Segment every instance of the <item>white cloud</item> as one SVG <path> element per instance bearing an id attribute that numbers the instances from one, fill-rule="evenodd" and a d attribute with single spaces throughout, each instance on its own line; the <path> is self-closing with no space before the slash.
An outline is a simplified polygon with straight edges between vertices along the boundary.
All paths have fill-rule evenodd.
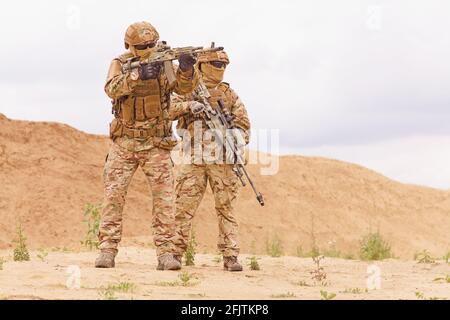
<path id="1" fill-rule="evenodd" d="M 227 48 L 232 60 L 226 77 L 247 105 L 255 129 L 280 129 L 281 148 L 298 151 L 309 149 L 332 156 L 327 150 L 332 150 L 339 156 L 342 145 L 356 148 L 383 145 L 395 155 L 397 149 L 388 147 L 391 143 L 414 136 L 429 137 L 450 136 L 450 127 L 447 123 L 450 116 L 450 62 L 450 39 L 447 35 L 450 25 L 448 17 L 450 2 L 443 0 L 390 0 L 247 1 L 232 0 L 218 4 L 207 0 L 162 2 L 137 0 L 123 1 L 92 1 L 82 0 L 62 1 L 42 0 L 38 2 L 20 0 L 4 5 L 0 13 L 0 27 L 3 31 L 0 71 L 1 112 L 13 118 L 62 121 L 88 132 L 106 134 L 110 117 L 110 102 L 103 92 L 103 85 L 110 60 L 123 51 L 123 35 L 127 26 L 133 21 L 148 20 L 157 27 L 162 37 L 174 46 L 205 45 L 212 41 Z M 400 168 L 388 171 L 391 176 L 431 185 L 443 185 L 431 175 L 427 179 L 419 175 L 420 169 L 444 164 L 411 160 L 418 170 L 400 174 Z M 349 151 L 345 156 L 348 161 L 370 163 Z M 378 6 L 380 17 L 372 17 L 369 8 Z M 421 158 L 411 148 L 411 159 Z M 431 152 L 444 153 L 436 148 Z M 373 28 L 374 21 L 380 24 Z M 322 145 L 331 146 L 325 150 Z"/>

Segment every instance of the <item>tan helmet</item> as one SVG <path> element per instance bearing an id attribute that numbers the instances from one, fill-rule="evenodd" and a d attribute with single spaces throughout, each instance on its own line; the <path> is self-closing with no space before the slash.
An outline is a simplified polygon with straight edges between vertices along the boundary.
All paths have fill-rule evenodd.
<path id="1" fill-rule="evenodd" d="M 222 50 L 221 51 L 209 52 L 207 52 L 199 54 L 198 59 L 198 63 L 208 62 L 215 61 L 219 61 L 228 64 L 230 63 L 229 58 L 226 52 Z"/>
<path id="2" fill-rule="evenodd" d="M 130 45 L 135 45 L 142 44 L 148 42 L 159 41 L 159 35 L 155 28 L 151 24 L 147 22 L 138 22 L 129 26 L 126 32 L 125 37 L 125 48 L 128 49 Z"/>

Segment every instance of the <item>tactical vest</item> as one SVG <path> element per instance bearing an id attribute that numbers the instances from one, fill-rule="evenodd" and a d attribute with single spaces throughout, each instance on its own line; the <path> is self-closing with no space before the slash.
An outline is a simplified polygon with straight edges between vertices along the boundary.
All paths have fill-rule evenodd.
<path id="1" fill-rule="evenodd" d="M 120 130 L 116 130 L 115 137 L 126 136 L 130 138 L 145 138 L 153 136 L 162 137 L 169 135 L 169 128 L 162 104 L 166 104 L 170 103 L 169 94 L 162 95 L 160 84 L 159 77 L 157 79 L 143 80 L 138 79 L 131 95 L 124 96 L 114 102 L 114 114 L 119 123 Z M 145 122 L 153 119 L 157 119 L 155 127 L 151 128 L 139 128 L 138 122 Z M 117 58 L 122 64 L 126 63 L 131 56 L 125 53 Z"/>

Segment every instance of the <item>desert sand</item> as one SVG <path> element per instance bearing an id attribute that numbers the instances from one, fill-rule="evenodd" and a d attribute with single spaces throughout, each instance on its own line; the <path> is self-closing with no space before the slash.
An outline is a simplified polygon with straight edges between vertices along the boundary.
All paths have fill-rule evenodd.
<path id="1" fill-rule="evenodd" d="M 443 298 L 450 299 L 450 283 L 435 279 L 444 277 L 450 273 L 450 266 L 441 260 L 431 264 L 421 264 L 412 261 L 388 260 L 375 263 L 331 258 L 325 258 L 321 264 L 327 276 L 325 281 L 318 282 L 313 281 L 310 272 L 316 268 L 310 258 L 285 257 L 275 258 L 264 256 L 260 257 L 259 264 L 262 270 L 252 271 L 248 266 L 242 273 L 231 273 L 223 271 L 221 263 L 216 260 L 216 256 L 209 254 L 200 254 L 196 256 L 196 266 L 184 267 L 181 272 L 169 271 L 156 271 L 156 261 L 154 249 L 138 247 L 123 247 L 118 256 L 116 269 L 94 269 L 93 262 L 97 254 L 93 252 L 51 252 L 43 259 L 37 258 L 38 252 L 31 252 L 31 262 L 13 262 L 6 251 L 0 253 L 6 260 L 0 273 L 0 299 L 193 299 L 262 299 L 322 299 L 321 291 L 336 295 L 335 299 L 432 299 Z M 381 272 L 381 280 L 379 289 L 367 290 L 368 267 L 374 264 L 379 267 Z M 74 275 L 69 266 L 78 266 L 80 270 L 79 290 L 68 282 L 69 278 Z M 188 272 L 190 279 L 184 287 L 179 277 L 182 272 Z M 121 282 L 126 290 L 113 290 L 111 286 L 120 286 Z M 247 261 L 248 255 L 243 255 L 240 260 Z M 424 297 L 417 297 L 416 292 Z"/>
<path id="2" fill-rule="evenodd" d="M 261 264 L 265 267 L 259 272 L 247 271 L 239 275 L 226 274 L 212 261 L 216 251 L 217 226 L 212 196 L 209 189 L 194 221 L 199 253 L 206 254 L 199 257 L 197 267 L 187 269 L 198 277 L 200 282 L 197 286 L 176 289 L 154 286 L 152 282 L 163 279 L 177 279 L 175 274 L 154 272 L 154 253 L 151 248 L 151 196 L 143 174 L 138 170 L 130 187 L 124 212 L 124 239 L 117 270 L 99 271 L 91 268 L 95 253 L 82 251 L 81 243 L 86 233 L 86 225 L 83 221 L 84 205 L 101 203 L 103 197 L 102 170 L 109 144 L 107 136 L 87 134 L 64 124 L 57 123 L 11 120 L 0 114 L 0 250 L 7 261 L 0 273 L 0 293 L 6 297 L 75 298 L 98 298 L 98 287 L 126 279 L 138 285 L 133 298 L 190 298 L 189 294 L 204 294 L 206 298 L 269 298 L 273 294 L 292 292 L 298 298 L 320 298 L 319 287 L 302 287 L 293 285 L 291 281 L 307 279 L 312 262 L 309 258 L 286 257 L 276 258 L 262 257 Z M 450 296 L 449 286 L 433 282 L 434 278 L 449 272 L 446 264 L 422 265 L 412 261 L 415 253 L 427 249 L 432 256 L 439 258 L 450 251 L 450 191 L 400 183 L 359 165 L 319 157 L 281 156 L 277 175 L 266 176 L 260 175 L 261 165 L 249 165 L 248 169 L 266 199 L 266 207 L 260 208 L 249 187 L 242 188 L 236 212 L 240 225 L 241 248 L 244 254 L 265 255 L 267 243 L 279 240 L 284 256 L 295 256 L 299 251 L 308 252 L 314 243 L 323 251 L 339 252 L 343 256 L 357 258 L 361 237 L 369 232 L 378 230 L 391 245 L 392 251 L 397 260 L 382 261 L 384 282 L 383 290 L 355 296 L 338 293 L 348 288 L 364 288 L 367 262 L 327 258 L 325 262 L 331 284 L 323 290 L 337 293 L 338 298 L 415 298 L 414 291 L 421 291 L 430 296 Z M 45 263 L 33 257 L 31 262 L 19 263 L 10 261 L 17 227 L 19 220 L 23 227 L 30 250 L 44 249 L 50 252 Z M 82 270 L 84 288 L 74 291 L 65 289 L 65 267 L 70 264 L 79 264 Z M 69 253 L 54 251 L 64 247 Z"/>

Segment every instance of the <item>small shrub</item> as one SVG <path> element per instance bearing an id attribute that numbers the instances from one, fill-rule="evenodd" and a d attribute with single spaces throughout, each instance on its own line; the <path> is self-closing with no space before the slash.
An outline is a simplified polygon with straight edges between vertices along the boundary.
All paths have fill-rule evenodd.
<path id="1" fill-rule="evenodd" d="M 415 294 L 417 298 L 417 299 L 422 300 L 447 300 L 447 298 L 439 297 L 427 297 L 421 292 L 415 292 Z"/>
<path id="2" fill-rule="evenodd" d="M 336 296 L 336 294 L 334 293 L 328 293 L 327 291 L 322 290 L 320 291 L 321 299 L 322 300 L 331 300 L 335 298 Z"/>
<path id="3" fill-rule="evenodd" d="M 90 204 L 85 205 L 84 218 L 83 222 L 87 223 L 87 230 L 86 235 L 84 241 L 81 241 L 81 244 L 89 249 L 89 250 L 98 249 L 99 243 L 98 238 L 98 234 L 100 225 L 101 215 L 101 205 L 99 204 L 96 205 Z"/>
<path id="4" fill-rule="evenodd" d="M 305 281 L 297 281 L 299 282 L 295 282 L 292 284 L 299 286 L 304 287 L 308 287 L 312 286 Z"/>
<path id="5" fill-rule="evenodd" d="M 40 249 L 38 255 L 37 253 L 37 258 L 38 258 L 43 262 L 44 262 L 46 257 L 47 257 L 48 253 L 48 251 L 44 249 Z"/>
<path id="6" fill-rule="evenodd" d="M 320 265 L 321 261 L 322 260 L 326 257 L 322 256 L 319 256 L 317 257 L 312 257 L 313 261 L 315 265 L 315 269 L 309 272 L 313 276 L 311 277 L 316 283 L 316 281 L 322 283 L 323 283 L 324 280 L 326 280 L 327 276 L 326 272 L 325 272 L 323 267 Z"/>
<path id="7" fill-rule="evenodd" d="M 303 246 L 297 246 L 296 251 L 296 255 L 299 257 L 306 258 L 318 257 L 320 254 L 320 250 L 314 243 L 309 252 L 305 252 L 302 247 Z"/>
<path id="8" fill-rule="evenodd" d="M 188 266 L 194 266 L 195 264 L 195 257 L 197 245 L 195 231 L 194 233 L 194 229 L 192 229 L 191 234 L 186 251 L 184 255 L 185 261 L 185 265 Z"/>
<path id="9" fill-rule="evenodd" d="M 258 260 L 261 260 L 255 256 L 251 256 L 253 257 L 247 258 L 249 260 L 248 265 L 249 265 L 251 270 L 258 271 L 260 270 L 260 266 Z"/>
<path id="10" fill-rule="evenodd" d="M 445 283 L 450 283 L 450 275 L 446 275 L 445 277 L 439 277 L 434 279 L 433 281 L 436 282 L 441 282 L 441 281 Z"/>
<path id="11" fill-rule="evenodd" d="M 363 292 L 367 293 L 368 291 L 368 289 L 363 290 L 359 288 L 349 288 L 351 289 L 346 289 L 342 292 L 344 293 L 357 294 L 362 294 Z"/>
<path id="12" fill-rule="evenodd" d="M 435 259 L 431 257 L 430 253 L 426 250 L 422 250 L 424 251 L 415 254 L 414 256 L 414 260 L 415 260 L 419 263 L 427 264 L 431 263 L 435 263 Z"/>
<path id="13" fill-rule="evenodd" d="M 118 300 L 118 298 L 115 294 L 115 291 L 107 288 L 101 288 L 101 289 L 98 293 L 102 300 Z"/>
<path id="14" fill-rule="evenodd" d="M 183 272 L 179 274 L 179 278 L 182 286 L 188 286 L 192 283 L 190 283 L 192 276 L 192 275 L 187 272 Z"/>
<path id="15" fill-rule="evenodd" d="M 17 238 L 14 242 L 17 244 L 15 249 L 14 250 L 14 261 L 29 261 L 30 259 L 29 253 L 26 244 L 26 238 L 24 234 L 23 235 L 23 231 L 21 223 L 20 222 L 17 228 Z"/>
<path id="16" fill-rule="evenodd" d="M 283 248 L 281 240 L 275 235 L 271 240 L 267 240 L 266 245 L 266 250 L 269 256 L 270 255 L 272 257 L 281 257 L 283 254 Z"/>
<path id="17" fill-rule="evenodd" d="M 450 260 L 450 251 L 448 252 L 443 256 L 443 260 L 448 264 Z"/>
<path id="18" fill-rule="evenodd" d="M 6 261 L 5 262 L 4 258 L 0 258 L 0 270 L 3 270 L 3 265 Z"/>
<path id="19" fill-rule="evenodd" d="M 360 243 L 361 244 L 360 251 L 360 256 L 362 260 L 381 260 L 386 259 L 392 257 L 390 245 L 384 240 L 379 232 L 374 233 L 369 233 L 363 237 Z"/>
<path id="20" fill-rule="evenodd" d="M 135 284 L 128 282 L 120 282 L 119 284 L 113 285 L 108 286 L 108 289 L 118 292 L 122 292 L 126 293 L 128 292 L 132 292 L 135 290 L 136 286 Z"/>
<path id="21" fill-rule="evenodd" d="M 135 284 L 128 282 L 120 282 L 117 284 L 110 284 L 105 288 L 106 287 L 101 287 L 99 292 L 98 293 L 103 300 L 118 300 L 118 298 L 115 294 L 117 293 L 115 292 L 121 292 L 126 293 L 131 292 L 131 293 L 135 290 L 136 286 Z"/>

